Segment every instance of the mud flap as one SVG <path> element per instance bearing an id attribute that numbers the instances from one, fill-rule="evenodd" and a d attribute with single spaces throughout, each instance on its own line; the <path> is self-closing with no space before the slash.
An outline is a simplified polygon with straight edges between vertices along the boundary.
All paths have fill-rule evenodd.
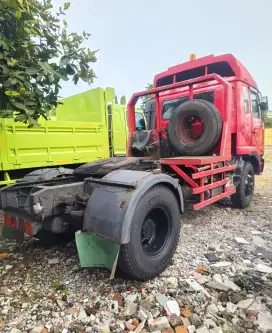
<path id="1" fill-rule="evenodd" d="M 2 230 L 2 234 L 4 238 L 12 240 L 16 240 L 18 243 L 22 243 L 24 240 L 24 232 L 19 229 L 14 228 L 6 226 L 3 226 Z"/>
<path id="2" fill-rule="evenodd" d="M 106 268 L 110 270 L 111 272 L 110 278 L 113 279 L 115 274 L 119 254 L 120 244 L 108 239 L 102 238 L 93 234 L 94 233 L 86 232 L 79 231 L 75 233 L 75 239 L 81 267 L 95 267 Z"/>

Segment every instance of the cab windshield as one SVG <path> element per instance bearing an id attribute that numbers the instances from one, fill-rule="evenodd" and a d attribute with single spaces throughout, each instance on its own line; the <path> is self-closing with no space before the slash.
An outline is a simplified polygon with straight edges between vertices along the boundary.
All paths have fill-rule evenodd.
<path id="1" fill-rule="evenodd" d="M 190 99 L 189 98 L 188 96 L 184 96 L 176 99 L 168 100 L 167 100 L 163 102 L 162 113 L 162 119 L 165 120 L 169 120 L 173 111 L 177 106 L 186 101 Z M 214 104 L 214 93 L 212 90 L 211 92 L 207 92 L 196 94 L 192 97 L 195 99 L 201 99 L 206 100 L 213 104 Z"/>

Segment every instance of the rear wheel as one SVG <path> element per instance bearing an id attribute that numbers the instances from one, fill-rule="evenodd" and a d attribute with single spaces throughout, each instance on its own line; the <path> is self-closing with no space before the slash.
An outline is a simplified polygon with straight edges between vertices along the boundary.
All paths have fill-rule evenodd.
<path id="1" fill-rule="evenodd" d="M 171 262 L 174 253 L 178 243 L 181 224 L 180 219 L 180 212 L 179 205 L 175 196 L 171 190 L 164 186 L 157 186 L 150 189 L 142 198 L 135 210 L 130 231 L 130 243 L 122 245 L 120 253 L 118 267 L 126 274 L 130 277 L 137 280 L 146 280 L 154 277 L 161 273 Z"/>
<path id="2" fill-rule="evenodd" d="M 238 186 L 237 187 L 236 193 L 231 196 L 231 200 L 234 207 L 237 208 L 245 208 L 249 206 L 252 201 L 254 192 L 255 182 L 255 176 L 253 167 L 251 163 L 249 162 L 245 162 L 241 175 L 240 182 Z"/>

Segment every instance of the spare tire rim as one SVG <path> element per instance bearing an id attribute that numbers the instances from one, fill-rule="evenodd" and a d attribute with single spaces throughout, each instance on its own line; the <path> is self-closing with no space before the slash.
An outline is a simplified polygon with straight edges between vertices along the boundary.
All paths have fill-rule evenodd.
<path id="1" fill-rule="evenodd" d="M 203 134 L 204 130 L 204 124 L 202 119 L 198 116 L 192 115 L 194 114 L 188 114 L 190 115 L 185 115 L 179 118 L 179 120 L 176 126 L 177 130 L 177 134 L 180 139 L 184 142 L 188 142 L 189 143 L 194 142 L 200 139 Z"/>
<path id="2" fill-rule="evenodd" d="M 141 241 L 142 247 L 145 253 L 149 256 L 154 256 L 158 254 L 164 247 L 169 237 L 169 228 L 170 224 L 169 217 L 165 210 L 161 208 L 153 208 L 147 215 L 142 225 L 141 234 Z"/>

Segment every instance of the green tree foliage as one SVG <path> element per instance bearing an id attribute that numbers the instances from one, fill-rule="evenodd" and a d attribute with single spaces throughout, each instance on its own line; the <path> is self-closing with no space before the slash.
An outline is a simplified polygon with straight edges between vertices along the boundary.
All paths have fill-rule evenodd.
<path id="1" fill-rule="evenodd" d="M 141 98 L 141 106 L 142 110 L 145 110 L 145 105 L 147 101 L 151 99 L 151 95 L 147 95 L 142 97 Z M 146 90 L 150 90 L 150 89 L 154 88 L 154 86 L 153 82 L 150 82 L 150 84 L 149 82 L 145 88 Z"/>
<path id="2" fill-rule="evenodd" d="M 115 104 L 118 104 L 118 98 L 116 94 L 115 97 Z"/>
<path id="3" fill-rule="evenodd" d="M 53 14 L 52 0 L 0 0 L 0 117 L 11 117 L 15 116 L 15 120 L 25 122 L 31 126 L 36 125 L 40 116 L 46 117 L 48 113 L 58 105 L 59 93 L 62 81 L 72 80 L 76 85 L 79 79 L 90 84 L 95 77 L 94 71 L 90 68 L 90 64 L 96 62 L 96 52 L 84 47 L 83 44 L 91 35 L 85 32 L 81 34 L 67 32 L 67 23 L 65 19 L 66 11 L 70 6 L 69 2 L 65 3 L 62 9 L 60 6 L 57 14 Z"/>
<path id="4" fill-rule="evenodd" d="M 127 104 L 126 101 L 126 97 L 125 96 L 121 96 L 120 103 L 122 105 L 126 105 Z"/>

